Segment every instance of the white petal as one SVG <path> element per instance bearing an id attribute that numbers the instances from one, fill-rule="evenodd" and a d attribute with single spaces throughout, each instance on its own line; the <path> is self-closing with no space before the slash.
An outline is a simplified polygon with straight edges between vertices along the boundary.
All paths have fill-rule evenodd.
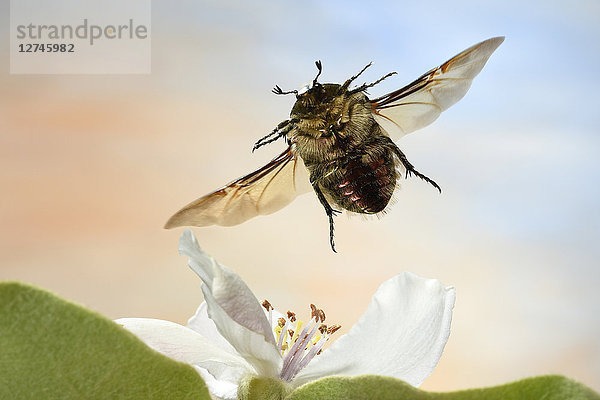
<path id="1" fill-rule="evenodd" d="M 277 377 L 282 367 L 282 358 L 274 343 L 265 341 L 264 336 L 246 328 L 232 320 L 229 316 L 220 306 L 215 300 L 207 286 L 203 284 L 202 288 L 207 305 L 209 317 L 213 320 L 221 335 L 226 338 L 229 342 L 246 361 L 251 364 L 259 375 L 271 377 Z"/>
<path id="2" fill-rule="evenodd" d="M 203 281 L 202 289 L 207 305 L 208 316 L 213 320 L 219 333 L 234 347 L 239 354 L 252 364 L 260 375 L 271 376 L 277 376 L 281 368 L 282 362 L 281 354 L 277 350 L 272 330 L 263 308 L 248 287 L 236 273 L 221 265 L 201 250 L 192 232 L 186 229 L 181 237 L 179 245 L 180 253 L 189 257 L 189 265 L 200 277 Z"/>
<path id="3" fill-rule="evenodd" d="M 438 280 L 421 278 L 405 271 L 383 283 L 375 294 L 366 312 L 347 334 L 341 337 L 299 373 L 293 384 L 297 386 L 314 379 L 329 375 L 353 375 L 374 374 L 394 377 L 405 381 L 414 386 L 418 386 L 432 372 L 438 361 L 449 336 L 451 319 L 455 296 L 454 287 L 445 288 Z"/>
<path id="4" fill-rule="evenodd" d="M 195 368 L 202 377 L 210 393 L 212 398 L 216 400 L 237 400 L 237 393 L 239 384 L 239 380 L 235 382 L 224 380 L 219 380 L 217 379 L 205 369 L 197 366 Z"/>
<path id="5" fill-rule="evenodd" d="M 272 330 L 266 317 L 263 308 L 249 288 L 237 274 L 219 263 L 201 250 L 194 235 L 190 230 L 185 230 L 180 238 L 179 247 L 180 254 L 184 255 L 189 257 L 189 265 L 200 277 L 218 304 L 229 317 L 243 327 L 263 335 L 267 341 L 275 343 Z"/>
<path id="6" fill-rule="evenodd" d="M 189 328 L 200 334 L 214 345 L 230 353 L 236 353 L 235 349 L 231 345 L 218 331 L 214 322 L 210 319 L 208 315 L 206 302 L 202 302 L 198 308 L 194 316 L 188 320 L 188 328 Z"/>
<path id="7" fill-rule="evenodd" d="M 271 320 L 270 322 L 273 330 L 278 326 L 280 317 L 281 318 L 285 318 L 284 315 L 275 309 L 272 309 L 271 314 Z M 268 319 L 269 317 L 269 313 L 267 311 L 266 315 Z"/>
<path id="8" fill-rule="evenodd" d="M 190 329 L 172 322 L 154 319 L 136 318 L 123 318 L 115 321 L 144 341 L 148 346 L 161 353 L 176 360 L 204 368 L 216 379 L 228 381 L 236 384 L 245 375 L 254 371 L 250 365 L 239 355 L 229 353 L 213 345 L 204 337 Z"/>

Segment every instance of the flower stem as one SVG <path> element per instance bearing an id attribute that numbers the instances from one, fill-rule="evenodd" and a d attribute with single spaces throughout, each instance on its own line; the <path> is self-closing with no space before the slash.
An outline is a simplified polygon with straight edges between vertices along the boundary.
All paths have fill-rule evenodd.
<path id="1" fill-rule="evenodd" d="M 291 393 L 292 388 L 288 383 L 276 378 L 270 378 L 255 376 L 248 376 L 242 380 L 238 388 L 238 400 L 282 400 Z"/>

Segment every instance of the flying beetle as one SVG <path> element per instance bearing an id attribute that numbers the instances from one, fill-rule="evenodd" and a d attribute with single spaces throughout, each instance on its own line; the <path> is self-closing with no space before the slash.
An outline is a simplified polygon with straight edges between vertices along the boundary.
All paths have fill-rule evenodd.
<path id="1" fill-rule="evenodd" d="M 223 187 L 192 202 L 177 212 L 166 222 L 165 229 L 181 226 L 236 225 L 256 216 L 274 213 L 288 204 L 298 195 L 313 190 L 322 205 L 329 220 L 329 242 L 334 253 L 334 218 L 341 209 L 360 214 L 377 214 L 385 211 L 399 181 L 414 175 L 441 191 L 437 183 L 415 169 L 404 154 L 395 143 L 400 137 L 430 124 L 444 111 L 463 97 L 470 87 L 473 79 L 482 69 L 491 55 L 503 41 L 505 37 L 495 37 L 472 46 L 398 90 L 372 99 L 365 92 L 396 73 L 392 72 L 371 83 L 352 87 L 353 83 L 371 64 L 366 65 L 361 71 L 341 84 L 320 83 L 318 79 L 322 71 L 322 62 L 316 61 L 317 73 L 311 84 L 300 90 L 283 91 L 278 85 L 272 91 L 278 95 L 295 94 L 296 100 L 289 118 L 278 124 L 273 131 L 256 142 L 252 151 L 280 139 L 285 139 L 287 148 L 262 168 L 231 182 Z M 386 121 L 395 126 L 387 132 L 383 127 Z"/>

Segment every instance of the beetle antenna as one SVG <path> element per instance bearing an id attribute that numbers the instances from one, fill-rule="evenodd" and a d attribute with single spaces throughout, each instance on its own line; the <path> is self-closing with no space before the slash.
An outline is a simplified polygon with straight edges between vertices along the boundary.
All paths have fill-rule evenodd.
<path id="1" fill-rule="evenodd" d="M 369 84 L 364 84 L 349 91 L 349 94 L 352 94 L 360 92 L 365 90 L 376 85 L 387 78 L 398 73 L 395 72 L 391 72 L 373 82 Z"/>
<path id="2" fill-rule="evenodd" d="M 344 92 L 349 88 L 350 84 L 366 71 L 372 64 L 372 62 L 370 62 L 364 67 L 363 67 L 361 71 L 344 82 L 344 83 L 340 88 L 340 94 Z"/>

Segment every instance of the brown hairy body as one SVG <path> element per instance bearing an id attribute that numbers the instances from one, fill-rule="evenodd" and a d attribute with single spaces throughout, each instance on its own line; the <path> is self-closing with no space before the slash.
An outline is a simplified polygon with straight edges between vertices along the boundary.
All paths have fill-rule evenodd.
<path id="1" fill-rule="evenodd" d="M 296 145 L 297 152 L 304 162 L 310 174 L 311 183 L 318 186 L 330 203 L 342 209 L 357 213 L 375 214 L 384 210 L 393 194 L 399 174 L 397 167 L 401 165 L 397 155 L 398 149 L 373 117 L 369 100 L 362 92 L 351 94 L 345 93 L 336 97 L 329 104 L 317 106 L 312 112 L 311 118 L 302 118 L 295 128 L 288 133 L 289 140 Z M 328 84 L 323 86 L 325 90 L 334 93 L 339 90 L 340 85 Z M 299 118 L 305 108 L 295 107 L 291 114 L 291 118 Z"/>

